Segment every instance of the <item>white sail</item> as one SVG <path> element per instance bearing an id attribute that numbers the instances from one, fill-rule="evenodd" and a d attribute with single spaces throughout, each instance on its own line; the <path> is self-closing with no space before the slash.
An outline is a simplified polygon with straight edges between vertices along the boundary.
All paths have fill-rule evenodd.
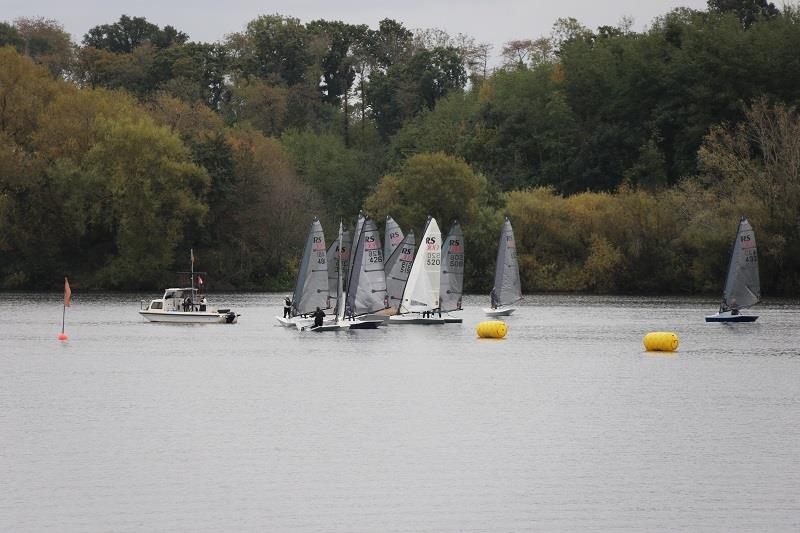
<path id="1" fill-rule="evenodd" d="M 462 309 L 462 297 L 464 274 L 465 247 L 464 236 L 459 223 L 455 220 L 445 240 L 442 251 L 442 267 L 440 297 L 442 311 L 453 311 Z"/>
<path id="2" fill-rule="evenodd" d="M 441 268 L 441 232 L 435 219 L 429 218 L 421 241 L 401 300 L 400 313 L 419 312 L 430 311 L 439 307 Z"/>
<path id="3" fill-rule="evenodd" d="M 326 248 L 323 230 L 320 221 L 315 217 L 310 229 L 300 266 L 297 283 L 294 290 L 292 306 L 294 315 L 313 312 L 317 307 L 328 308 L 329 304 L 328 271 L 327 267 Z"/>
<path id="4" fill-rule="evenodd" d="M 756 240 L 753 229 L 746 218 L 742 216 L 733 245 L 723 298 L 722 311 L 745 309 L 760 301 L 760 286 Z"/>
<path id="5" fill-rule="evenodd" d="M 494 289 L 492 290 L 494 303 L 499 306 L 509 305 L 521 299 L 521 287 L 515 239 L 512 227 L 508 217 L 506 217 L 500 237 L 497 256 Z"/>

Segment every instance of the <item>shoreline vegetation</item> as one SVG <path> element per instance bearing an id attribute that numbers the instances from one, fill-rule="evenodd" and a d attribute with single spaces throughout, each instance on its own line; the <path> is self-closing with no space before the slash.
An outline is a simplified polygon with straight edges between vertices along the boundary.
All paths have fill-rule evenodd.
<path id="1" fill-rule="evenodd" d="M 454 36 L 435 29 L 413 31 L 388 18 L 375 28 L 324 19 L 306 22 L 282 15 L 261 15 L 219 43 L 198 43 L 176 28 L 125 15 L 117 21 L 92 28 L 75 44 L 57 21 L 37 17 L 0 22 L 0 290 L 56 290 L 65 274 L 82 291 L 154 291 L 175 283 L 175 272 L 185 270 L 189 247 L 215 291 L 284 291 L 293 285 L 308 224 L 318 215 L 330 240 L 340 219 L 351 226 L 361 208 L 380 224 L 389 214 L 406 230 L 420 232 L 428 214 L 440 220 L 445 231 L 456 218 L 464 229 L 466 245 L 465 292 L 486 294 L 491 286 L 497 238 L 505 215 L 514 223 L 523 288 L 526 293 L 588 293 L 629 295 L 720 294 L 733 235 L 740 216 L 747 215 L 757 233 L 763 294 L 774 297 L 800 295 L 800 61 L 800 8 L 791 2 L 780 10 L 765 0 L 709 0 L 707 10 L 675 9 L 657 18 L 642 32 L 633 31 L 631 20 L 590 30 L 574 19 L 558 19 L 549 35 L 508 41 L 501 51 L 503 64 L 489 70 L 490 46 L 461 34 Z"/>

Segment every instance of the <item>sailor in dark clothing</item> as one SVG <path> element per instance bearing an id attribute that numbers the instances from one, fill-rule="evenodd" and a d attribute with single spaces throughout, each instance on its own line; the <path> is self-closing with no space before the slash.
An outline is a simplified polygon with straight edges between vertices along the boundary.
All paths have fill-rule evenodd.
<path id="1" fill-rule="evenodd" d="M 495 289 L 493 288 L 490 293 L 490 305 L 491 309 L 496 309 L 498 306 L 498 301 Z"/>
<path id="2" fill-rule="evenodd" d="M 285 298 L 284 302 L 284 306 L 283 317 L 286 318 L 291 318 L 291 314 L 292 302 L 288 294 Z"/>
<path id="3" fill-rule="evenodd" d="M 319 327 L 323 325 L 323 320 L 326 315 L 325 315 L 324 311 L 321 310 L 320 307 L 317 307 L 315 312 L 311 315 L 314 319 L 314 326 L 312 327 Z"/>

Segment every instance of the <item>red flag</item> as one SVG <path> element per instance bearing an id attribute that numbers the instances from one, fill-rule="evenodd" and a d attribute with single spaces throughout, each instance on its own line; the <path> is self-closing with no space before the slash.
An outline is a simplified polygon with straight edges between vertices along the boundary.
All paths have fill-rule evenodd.
<path id="1" fill-rule="evenodd" d="M 65 276 L 64 289 L 64 307 L 69 307 L 70 305 L 71 295 L 71 291 L 70 286 L 68 282 L 68 280 Z"/>

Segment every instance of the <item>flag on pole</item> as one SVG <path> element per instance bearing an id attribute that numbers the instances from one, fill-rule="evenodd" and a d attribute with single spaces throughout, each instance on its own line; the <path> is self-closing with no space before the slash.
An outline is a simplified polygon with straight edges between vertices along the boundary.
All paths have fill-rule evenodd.
<path id="1" fill-rule="evenodd" d="M 67 277 L 65 277 L 64 288 L 64 307 L 70 307 L 71 294 L 71 290 Z"/>
<path id="2" fill-rule="evenodd" d="M 195 257 L 193 253 L 193 249 L 190 249 L 191 262 L 193 266 L 194 262 L 195 264 Z"/>

